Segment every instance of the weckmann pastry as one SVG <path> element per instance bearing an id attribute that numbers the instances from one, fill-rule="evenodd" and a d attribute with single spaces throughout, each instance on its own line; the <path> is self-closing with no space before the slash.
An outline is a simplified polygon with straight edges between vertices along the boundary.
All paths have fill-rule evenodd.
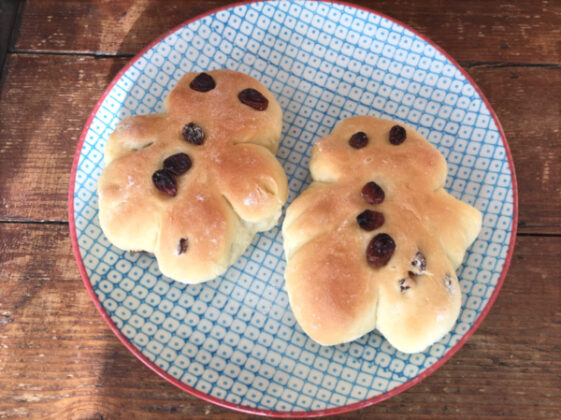
<path id="1" fill-rule="evenodd" d="M 287 263 L 285 277 L 290 303 L 296 319 L 307 334 L 320 344 L 331 345 L 351 341 L 377 328 L 397 350 L 409 353 L 422 351 L 450 331 L 459 315 L 462 294 L 455 271 L 462 262 L 466 250 L 479 234 L 482 216 L 478 210 L 454 198 L 443 189 L 448 169 L 445 159 L 429 142 L 411 128 L 399 123 L 367 116 L 350 117 L 339 123 L 331 134 L 317 141 L 313 149 L 310 165 L 313 182 L 288 208 L 283 227 L 284 244 Z"/>
<path id="2" fill-rule="evenodd" d="M 152 252 L 157 259 L 161 272 L 173 279 L 187 283 L 199 283 L 219 276 L 244 252 L 256 232 L 268 230 L 276 224 L 287 196 L 287 178 L 281 166 L 274 156 L 280 139 L 282 119 L 281 108 L 271 93 L 260 83 L 248 75 L 228 70 L 216 70 L 203 73 L 186 73 L 165 100 L 165 113 L 132 117 L 120 122 L 108 141 L 105 152 L 105 167 L 98 184 L 100 224 L 107 238 L 120 249 Z"/>

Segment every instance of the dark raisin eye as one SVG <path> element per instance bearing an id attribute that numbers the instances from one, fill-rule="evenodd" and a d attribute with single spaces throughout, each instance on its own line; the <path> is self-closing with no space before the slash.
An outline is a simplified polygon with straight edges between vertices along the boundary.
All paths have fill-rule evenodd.
<path id="1" fill-rule="evenodd" d="M 391 128 L 389 135 L 389 140 L 391 144 L 395 145 L 399 145 L 405 141 L 406 137 L 406 131 L 404 127 L 397 125 L 396 125 Z"/>
<path id="2" fill-rule="evenodd" d="M 205 134 L 201 127 L 196 124 L 191 122 L 187 124 L 183 127 L 182 134 L 183 138 L 188 142 L 194 145 L 203 145 L 205 138 Z"/>
<path id="3" fill-rule="evenodd" d="M 394 253 L 396 246 L 392 238 L 388 234 L 380 233 L 371 240 L 367 248 L 366 255 L 368 264 L 375 268 L 379 268 L 386 265 Z"/>
<path id="4" fill-rule="evenodd" d="M 165 193 L 170 196 L 174 197 L 177 193 L 177 189 L 175 181 L 172 175 L 168 170 L 162 169 L 163 170 L 158 170 L 153 173 L 152 178 L 154 184 L 157 189 Z"/>
<path id="5" fill-rule="evenodd" d="M 186 172 L 191 168 L 192 164 L 191 160 L 187 154 L 183 153 L 178 153 L 166 158 L 163 162 L 163 169 L 169 172 L 174 175 L 181 175 Z"/>
<path id="6" fill-rule="evenodd" d="M 368 139 L 367 135 L 363 132 L 358 132 L 354 134 L 353 134 L 349 140 L 349 145 L 355 149 L 359 149 L 365 147 L 368 143 Z"/>
<path id="7" fill-rule="evenodd" d="M 384 224 L 385 219 L 383 214 L 376 211 L 366 210 L 359 214 L 356 219 L 358 224 L 363 230 L 370 231 L 374 230 L 380 227 Z"/>
<path id="8" fill-rule="evenodd" d="M 254 109 L 259 111 L 263 111 L 267 109 L 268 105 L 268 100 L 258 91 L 252 88 L 248 88 L 241 91 L 238 95 L 239 100 L 244 104 Z"/>
<path id="9" fill-rule="evenodd" d="M 188 238 L 181 238 L 178 244 L 177 249 L 177 255 L 179 255 L 183 254 L 187 251 L 189 244 Z"/>
<path id="10" fill-rule="evenodd" d="M 424 274 L 426 270 L 426 259 L 424 255 L 424 254 L 419 251 L 415 254 L 415 256 L 411 262 L 411 264 L 415 269 L 415 274 L 420 275 Z"/>
<path id="11" fill-rule="evenodd" d="M 361 191 L 361 195 L 366 202 L 370 204 L 379 204 L 383 202 L 385 197 L 385 194 L 382 188 L 376 183 L 371 181 L 364 185 Z"/>
<path id="12" fill-rule="evenodd" d="M 203 92 L 207 92 L 215 88 L 216 84 L 213 78 L 208 74 L 203 72 L 199 74 L 192 80 L 190 84 L 190 88 L 196 91 Z"/>

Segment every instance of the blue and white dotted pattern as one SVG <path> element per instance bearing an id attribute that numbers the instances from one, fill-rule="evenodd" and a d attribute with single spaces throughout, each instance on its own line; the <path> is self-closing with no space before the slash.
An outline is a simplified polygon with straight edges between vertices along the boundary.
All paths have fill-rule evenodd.
<path id="1" fill-rule="evenodd" d="M 145 356 L 169 374 L 200 391 L 230 403 L 278 411 L 307 411 L 338 407 L 380 395 L 419 375 L 452 348 L 475 322 L 495 288 L 507 254 L 513 216 L 513 193 L 509 166 L 497 127 L 481 98 L 456 67 L 426 42 L 397 24 L 372 13 L 341 5 L 317 2 L 269 2 L 239 6 L 218 12 L 183 27 L 154 46 L 133 64 L 110 91 L 93 120 L 83 145 L 75 182 L 74 209 L 78 241 L 83 261 L 96 294 L 118 328 Z M 297 325 L 289 307 L 283 279 L 285 264 L 279 227 L 256 236 L 246 253 L 220 278 L 203 285 L 187 286 L 162 277 L 152 256 L 123 252 L 107 242 L 99 226 L 96 184 L 102 170 L 104 145 L 119 121 L 127 116 L 161 111 L 163 100 L 184 72 L 228 68 L 247 73 L 263 82 L 279 100 L 284 112 L 283 135 L 278 156 L 288 176 L 291 202 L 310 182 L 308 166 L 312 142 L 330 132 L 338 121 L 352 115 L 366 114 L 403 121 L 416 129 L 441 151 L 450 166 L 446 187 L 454 196 L 477 207 L 484 215 L 482 233 L 469 251 L 459 274 L 463 295 L 462 312 L 453 331 L 422 354 L 407 355 L 396 351 L 376 331 L 351 343 L 334 347 L 321 347 L 310 340 Z"/>

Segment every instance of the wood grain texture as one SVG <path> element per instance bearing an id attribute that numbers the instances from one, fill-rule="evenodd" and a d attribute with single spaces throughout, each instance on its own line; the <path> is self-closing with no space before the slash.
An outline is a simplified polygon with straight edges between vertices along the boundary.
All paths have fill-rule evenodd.
<path id="1" fill-rule="evenodd" d="M 93 106 L 111 79 L 126 62 L 126 58 L 113 58 L 95 59 L 91 57 L 15 54 L 12 59 L 0 98 L 0 136 L 3 140 L 0 144 L 0 220 L 50 220 L 67 221 L 66 204 L 68 179 L 76 145 L 83 126 Z M 520 199 L 520 226 L 523 233 L 561 233 L 561 178 L 555 174 L 561 173 L 561 143 L 556 140 L 561 132 L 561 115 L 559 101 L 530 101 L 529 98 L 550 98 L 561 97 L 561 68 L 525 68 L 479 67 L 468 70 L 482 88 L 495 108 L 504 127 L 513 153 L 519 181 Z M 19 182 L 9 182 L 14 173 L 19 174 Z"/>
<path id="2" fill-rule="evenodd" d="M 519 216 L 519 227 L 521 233 L 550 233 L 561 234 L 561 157 L 561 101 L 552 98 L 561 98 L 561 68 L 503 67 L 481 66 L 467 70 L 484 92 L 498 115 L 505 132 L 513 157 L 518 180 L 520 209 Z"/>
<path id="3" fill-rule="evenodd" d="M 72 254 L 66 225 L 16 224 L 2 223 L 0 229 L 0 373 L 0 418 L 17 417 L 55 419 L 66 418 L 202 418 L 210 414 L 215 418 L 249 418 L 205 402 L 179 390 L 151 372 L 120 343 L 98 315 L 81 282 Z M 427 379 L 405 392 L 378 405 L 342 417 L 351 419 L 372 417 L 384 419 L 415 418 L 474 418 L 497 416 L 513 418 L 556 418 L 561 410 L 561 278 L 557 268 L 558 256 L 561 251 L 561 237 L 538 238 L 524 237 L 518 239 L 516 256 L 496 304 L 477 332 L 453 358 Z"/>
<path id="4" fill-rule="evenodd" d="M 557 1 L 539 0 L 523 0 L 507 3 L 498 1 L 472 0 L 455 2 L 402 0 L 355 0 L 354 3 L 389 15 L 413 27 L 433 40 L 459 61 L 478 62 L 484 61 L 556 63 L 561 62 L 561 3 Z M 44 51 L 89 52 L 108 54 L 136 53 L 163 32 L 197 15 L 231 3 L 229 0 L 199 1 L 159 0 L 130 0 L 83 2 L 76 0 L 27 0 L 19 38 L 15 49 Z"/>
<path id="5" fill-rule="evenodd" d="M 95 59 L 91 57 L 70 56 L 12 55 L 5 82 L 0 97 L 0 176 L 0 219 L 66 220 L 68 181 L 75 150 L 80 134 L 90 112 L 108 83 L 124 64 L 127 59 Z"/>

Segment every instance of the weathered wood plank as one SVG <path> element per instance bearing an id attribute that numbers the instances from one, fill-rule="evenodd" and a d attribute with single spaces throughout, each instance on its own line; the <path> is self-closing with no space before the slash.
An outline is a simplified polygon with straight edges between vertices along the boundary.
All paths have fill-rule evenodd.
<path id="1" fill-rule="evenodd" d="M 475 0 L 452 2 L 420 2 L 413 0 L 355 0 L 354 3 L 385 13 L 411 26 L 432 39 L 459 61 L 479 62 L 483 61 L 555 63 L 561 62 L 561 2 L 525 0 L 510 3 Z M 231 0 L 189 1 L 128 0 L 84 2 L 76 0 L 28 0 L 26 4 L 19 38 L 15 47 L 22 50 L 93 52 L 108 54 L 125 53 L 136 53 L 160 34 L 190 18 L 228 4 Z"/>
<path id="2" fill-rule="evenodd" d="M 0 215 L 0 219 L 31 219 L 66 220 L 66 206 L 69 175 L 76 145 L 82 129 L 92 108 L 111 79 L 125 63 L 127 59 L 114 59 L 108 60 L 71 56 L 12 55 L 5 82 L 0 95 Z"/>
<path id="3" fill-rule="evenodd" d="M 215 418 L 249 418 L 206 403 L 177 389 L 149 371 L 118 342 L 97 313 L 82 284 L 72 255 L 67 229 L 65 225 L 11 224 L 1 223 L 0 229 L 0 371 L 7 374 L 0 375 L 0 417 L 58 418 L 202 418 L 210 414 Z M 557 266 L 561 245 L 561 237 L 520 237 L 511 269 L 496 303 L 478 331 L 452 359 L 431 376 L 409 390 L 378 405 L 343 416 L 349 419 L 373 416 L 384 419 L 418 418 L 473 418 L 497 416 L 512 418 L 557 418 L 561 409 L 561 279 Z"/>
<path id="4" fill-rule="evenodd" d="M 561 233 L 561 179 L 558 175 L 561 171 L 561 102 L 554 98 L 561 98 L 561 68 L 543 68 L 537 69 L 520 67 L 502 68 L 476 67 L 467 70 L 484 92 L 498 115 L 507 137 L 513 155 L 519 188 L 519 200 L 520 204 L 519 221 L 520 231 L 526 233 Z"/>
<path id="5" fill-rule="evenodd" d="M 126 59 L 95 59 L 88 57 L 15 54 L 11 58 L 11 63 L 0 97 L 0 198 L 0 220 L 12 219 L 55 220 L 67 221 L 66 211 L 67 184 L 74 152 L 80 133 L 90 111 L 112 77 L 124 64 Z M 481 86 L 496 110 L 503 124 L 513 153 L 518 176 L 520 195 L 520 231 L 527 233 L 561 233 L 561 178 L 555 175 L 561 173 L 561 144 L 558 139 L 561 129 L 561 113 L 559 103 L 552 98 L 561 97 L 561 68 L 489 68 L 477 67 L 468 70 Z"/>

